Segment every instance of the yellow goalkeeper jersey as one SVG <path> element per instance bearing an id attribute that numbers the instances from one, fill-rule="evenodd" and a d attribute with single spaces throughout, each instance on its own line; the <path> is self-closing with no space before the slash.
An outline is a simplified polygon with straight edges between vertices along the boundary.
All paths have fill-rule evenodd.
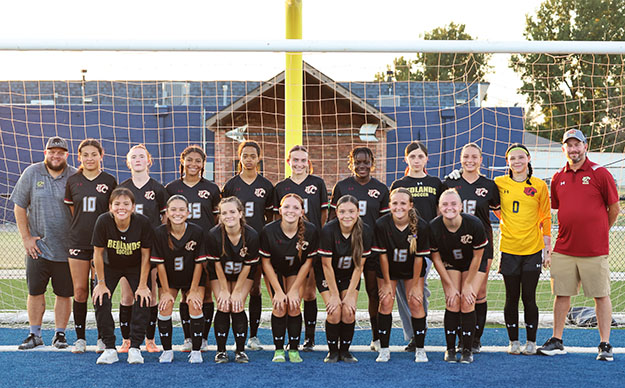
<path id="1" fill-rule="evenodd" d="M 530 178 L 530 185 L 527 181 L 519 182 L 514 181 L 509 175 L 495 177 L 495 182 L 499 190 L 501 203 L 500 242 L 500 248 L 501 252 L 518 255 L 528 255 L 536 253 L 544 248 L 543 236 L 551 234 L 550 200 L 547 185 L 543 180 L 535 177 Z"/>

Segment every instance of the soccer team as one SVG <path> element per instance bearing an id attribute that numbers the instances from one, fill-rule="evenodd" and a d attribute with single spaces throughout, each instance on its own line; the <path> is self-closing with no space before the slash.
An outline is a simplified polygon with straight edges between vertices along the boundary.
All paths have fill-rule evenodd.
<path id="1" fill-rule="evenodd" d="M 566 131 L 562 147 L 569 163 L 554 176 L 550 198 L 546 183 L 532 175 L 531 156 L 525 145 L 514 143 L 505 153 L 509 173 L 491 180 L 481 175 L 482 153 L 477 143 L 466 144 L 461 151 L 461 167 L 443 181 L 426 173 L 428 153 L 424 143 L 412 142 L 405 148 L 406 173 L 389 188 L 372 176 L 376 159 L 369 147 L 355 147 L 347 157 L 351 176 L 336 183 L 329 201 L 324 181 L 314 174 L 306 147 L 294 146 L 286 156 L 293 175 L 274 185 L 259 173 L 262 150 L 255 141 L 243 141 L 238 148 L 239 168 L 223 189 L 202 177 L 206 156 L 201 147 L 189 146 L 180 155 L 180 178 L 164 187 L 148 175 L 153 159 L 144 145 L 132 146 L 126 157 L 132 177 L 118 186 L 113 176 L 102 171 L 103 148 L 96 139 L 85 139 L 78 147 L 79 170 L 66 164 L 69 147 L 62 137 L 49 138 L 43 162 L 27 167 L 12 192 L 16 220 L 26 251 L 30 334 L 18 348 L 27 350 L 42 345 L 41 326 L 47 285 L 51 278 L 56 299 L 54 347 L 68 348 L 65 331 L 73 302 L 76 337 L 72 352 L 86 352 L 85 329 L 88 294 L 92 294 L 98 331 L 98 365 L 118 362 L 118 353 L 128 353 L 128 363 L 143 363 L 140 347 L 145 338 L 146 351 L 159 352 L 154 340 L 157 326 L 163 350 L 158 361 L 172 363 L 172 314 L 177 294 L 182 294 L 179 308 L 185 339 L 182 348 L 191 363 L 201 363 L 212 323 L 217 345 L 216 363 L 229 362 L 226 346 L 230 325 L 236 341 L 235 362 L 250 362 L 244 348 L 262 350 L 257 334 L 262 308 L 260 284 L 262 274 L 272 300 L 271 326 L 275 348 L 274 362 L 302 362 L 299 344 L 303 324 L 305 337 L 301 351 L 313 351 L 317 316 L 317 290 L 326 306 L 327 363 L 359 361 L 349 350 L 353 336 L 360 279 L 364 276 L 372 331 L 371 349 L 379 352 L 376 362 L 390 361 L 389 341 L 394 303 L 396 297 L 405 337 L 417 363 L 429 361 L 424 349 L 429 291 L 426 277 L 432 264 L 440 276 L 446 303 L 444 322 L 446 341 L 445 361 L 470 363 L 479 351 L 487 313 L 487 279 L 493 257 L 491 210 L 500 220 L 500 269 L 507 293 L 504 314 L 512 354 L 563 354 L 562 329 L 571 298 L 582 284 L 586 295 L 595 299 L 601 339 L 597 360 L 613 360 L 609 338 L 611 314 L 608 256 L 608 231 L 619 212 L 615 182 L 607 170 L 586 159 L 587 142 L 580 130 Z M 551 208 L 558 209 L 559 227 L 551 273 L 554 302 L 554 335 L 541 348 L 536 347 L 538 316 L 535 293 L 542 267 L 551 266 Z M 110 295 L 121 284 L 120 326 L 123 342 L 117 350 Z M 522 350 L 518 335 L 518 301 L 523 299 L 527 342 Z M 581 200 L 592 212 L 579 211 Z M 248 314 L 244 309 L 249 295 Z"/>

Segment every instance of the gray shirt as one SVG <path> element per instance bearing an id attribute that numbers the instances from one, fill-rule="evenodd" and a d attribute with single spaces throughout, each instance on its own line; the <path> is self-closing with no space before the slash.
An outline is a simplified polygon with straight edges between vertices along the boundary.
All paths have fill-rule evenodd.
<path id="1" fill-rule="evenodd" d="M 67 179 L 77 171 L 74 167 L 68 165 L 65 169 L 57 178 L 53 178 L 49 173 L 43 161 L 27 167 L 18 180 L 10 198 L 13 203 L 27 210 L 28 222 L 31 235 L 41 239 L 37 241 L 37 245 L 41 251 L 40 257 L 53 261 L 62 262 L 67 262 L 68 255 L 67 236 L 71 222 L 71 214 L 68 206 L 63 203 Z"/>

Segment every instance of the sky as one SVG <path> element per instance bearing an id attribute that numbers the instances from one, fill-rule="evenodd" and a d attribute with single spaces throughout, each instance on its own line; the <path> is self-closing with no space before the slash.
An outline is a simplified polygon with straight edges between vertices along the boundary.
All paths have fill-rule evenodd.
<path id="1" fill-rule="evenodd" d="M 215 1 L 109 0 L 105 2 L 66 0 L 54 1 L 27 0 L 3 3 L 3 20 L 0 24 L 0 36 L 7 41 L 19 43 L 21 39 L 107 39 L 148 39 L 271 40 L 285 38 L 285 0 L 227 0 Z M 483 0 L 474 2 L 450 0 L 436 2 L 429 0 L 303 0 L 303 39 L 377 41 L 421 39 L 424 32 L 453 22 L 465 24 L 468 33 L 480 40 L 523 40 L 526 14 L 534 14 L 542 0 Z M 284 69 L 284 53 L 187 53 L 39 52 L 0 51 L 0 80 L 76 80 L 82 78 L 81 69 L 87 69 L 86 80 L 267 80 Z M 407 54 L 342 54 L 310 53 L 303 58 L 335 81 L 371 81 L 377 71 L 384 71 L 394 57 Z M 491 62 L 496 71 L 486 77 L 491 84 L 488 95 L 488 105 L 511 105 L 524 102 L 516 92 L 521 82 L 507 66 L 508 55 L 495 55 Z"/>

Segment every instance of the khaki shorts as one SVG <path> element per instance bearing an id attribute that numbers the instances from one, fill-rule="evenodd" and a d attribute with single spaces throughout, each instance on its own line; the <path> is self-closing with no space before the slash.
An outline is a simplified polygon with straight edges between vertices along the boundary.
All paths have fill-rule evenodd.
<path id="1" fill-rule="evenodd" d="M 610 295 L 610 276 L 608 256 L 582 257 L 570 256 L 553 252 L 551 266 L 551 282 L 552 294 L 559 296 L 574 296 L 578 294 L 581 283 L 586 297 L 598 298 Z"/>

